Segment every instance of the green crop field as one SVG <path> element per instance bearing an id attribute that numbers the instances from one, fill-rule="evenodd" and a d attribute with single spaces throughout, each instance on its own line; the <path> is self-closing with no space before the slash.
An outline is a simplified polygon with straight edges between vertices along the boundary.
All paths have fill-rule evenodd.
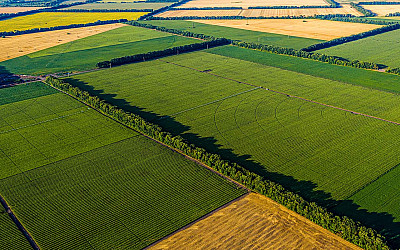
<path id="1" fill-rule="evenodd" d="M 300 191 L 306 198 L 319 200 L 326 195 L 339 200 L 349 199 L 368 184 L 398 164 L 400 128 L 395 124 L 310 102 L 243 84 L 245 82 L 347 109 L 393 120 L 400 122 L 400 98 L 394 94 L 271 67 L 250 62 L 203 52 L 195 52 L 149 62 L 127 65 L 103 71 L 79 75 L 66 79 L 70 83 L 95 92 L 103 98 L 132 112 L 136 113 L 176 134 L 180 134 L 191 142 L 217 153 L 271 179 L 278 181 L 292 189 Z M 314 192 L 319 190 L 325 194 Z"/>
<path id="2" fill-rule="evenodd" d="M 113 3 L 109 3 L 99 2 L 73 6 L 67 8 L 65 8 L 70 10 L 75 9 L 99 10 L 107 9 L 110 10 L 126 10 L 137 9 L 135 10 L 149 9 L 156 10 L 170 5 L 173 3 L 151 3 L 153 2 L 148 3 L 144 2 L 136 3 L 128 3 L 128 1 L 124 2 L 125 3 L 117 2 Z"/>
<path id="3" fill-rule="evenodd" d="M 177 20 L 170 20 L 166 21 L 158 20 L 151 20 L 149 21 L 143 21 L 143 23 L 147 23 L 152 24 L 158 26 L 177 29 L 188 31 L 196 33 L 200 33 L 217 37 L 223 37 L 234 40 L 240 40 L 248 42 L 253 42 L 271 45 L 275 45 L 279 46 L 292 48 L 299 49 L 306 47 L 313 44 L 323 42 L 322 40 L 318 40 L 314 39 L 289 36 L 285 35 L 271 33 L 254 31 L 219 26 L 187 21 Z"/>
<path id="4" fill-rule="evenodd" d="M 0 67 L 4 67 L 6 71 L 17 74 L 30 74 L 35 75 L 62 72 L 87 70 L 96 68 L 96 63 L 118 57 L 143 53 L 155 50 L 161 50 L 169 48 L 193 43 L 200 42 L 200 40 L 177 36 L 162 32 L 130 26 L 126 26 L 99 34 L 54 47 L 6 61 L 0 63 Z"/>
<path id="5" fill-rule="evenodd" d="M 387 91 L 387 92 L 400 93 L 399 76 L 375 71 L 360 69 L 329 64 L 311 60 L 289 56 L 270 53 L 230 46 L 223 46 L 215 48 L 209 50 L 210 53 L 234 58 L 249 61 L 268 66 L 277 67 L 283 69 L 318 77 L 352 84 Z"/>
<path id="6" fill-rule="evenodd" d="M 41 83 L 33 83 L 0 90 L 0 97 L 10 96 L 0 107 L 0 194 L 6 199 L 16 215 L 42 249 L 140 249 L 169 234 L 245 193 L 242 189 L 180 155 L 153 141 L 107 118 L 68 96 L 54 90 Z M 24 94 L 25 100 L 20 99 L 18 93 Z"/>
<path id="7" fill-rule="evenodd" d="M 1 205 L 0 206 L 0 246 L 4 249 L 32 249 L 29 243 L 22 233 L 18 230 L 17 226 L 14 223 Z"/>
<path id="8" fill-rule="evenodd" d="M 396 30 L 394 31 L 388 32 L 370 37 L 347 43 L 346 43 L 329 48 L 317 51 L 324 54 L 333 55 L 355 60 L 365 61 L 379 63 L 394 68 L 400 67 L 400 55 L 399 57 L 400 49 L 399 43 L 400 37 L 400 30 Z"/>

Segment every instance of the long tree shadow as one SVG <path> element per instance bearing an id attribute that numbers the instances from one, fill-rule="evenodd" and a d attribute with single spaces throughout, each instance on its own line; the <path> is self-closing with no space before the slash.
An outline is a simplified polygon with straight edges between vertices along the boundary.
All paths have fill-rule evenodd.
<path id="1" fill-rule="evenodd" d="M 317 189 L 317 185 L 311 181 L 297 180 L 295 178 L 280 173 L 268 171 L 263 165 L 251 159 L 251 155 L 238 155 L 234 153 L 232 149 L 223 148 L 221 144 L 218 144 L 216 139 L 212 137 L 202 137 L 197 134 L 190 133 L 190 127 L 179 122 L 171 117 L 163 116 L 136 106 L 123 99 L 116 98 L 116 94 L 105 93 L 103 89 L 96 89 L 85 82 L 72 78 L 63 79 L 77 87 L 99 97 L 104 100 L 127 111 L 138 115 L 153 123 L 160 125 L 164 130 L 169 132 L 174 135 L 179 135 L 186 139 L 187 141 L 205 149 L 210 152 L 219 154 L 225 159 L 237 163 L 245 168 L 280 184 L 291 191 L 297 193 L 309 201 L 313 201 L 341 215 L 345 215 L 361 222 L 366 225 L 376 229 L 390 240 L 390 244 L 395 248 L 400 248 L 400 222 L 394 222 L 394 217 L 387 213 L 379 213 L 369 212 L 350 200 L 334 200 L 329 193 Z"/>
<path id="2" fill-rule="evenodd" d="M 0 88 L 8 86 L 22 82 L 22 80 L 20 76 L 15 75 L 9 71 L 3 66 L 0 65 Z"/>

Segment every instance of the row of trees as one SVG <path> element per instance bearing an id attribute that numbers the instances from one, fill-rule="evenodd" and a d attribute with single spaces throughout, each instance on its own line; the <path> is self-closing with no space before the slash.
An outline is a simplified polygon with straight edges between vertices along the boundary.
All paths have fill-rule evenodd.
<path id="1" fill-rule="evenodd" d="M 272 53 L 284 55 L 288 55 L 298 57 L 305 58 L 337 65 L 347 66 L 359 68 L 372 69 L 378 69 L 382 67 L 375 63 L 368 62 L 364 62 L 356 60 L 351 61 L 344 58 L 316 53 L 309 52 L 301 50 L 297 50 L 290 48 L 268 45 L 256 43 L 251 43 L 240 41 L 233 41 L 229 39 L 223 38 L 229 42 L 233 45 L 245 48 L 254 49 L 262 51 L 266 51 Z M 157 26 L 149 24 L 141 23 L 134 21 L 132 21 L 127 23 L 132 25 L 161 31 L 180 35 L 188 37 L 192 37 L 199 38 L 205 40 L 213 40 L 217 39 L 217 38 L 203 34 L 199 34 L 188 31 L 181 30 L 177 29 L 173 29 Z"/>
<path id="2" fill-rule="evenodd" d="M 327 48 L 349 42 L 361 39 L 383 33 L 395 30 L 400 29 L 400 23 L 395 23 L 397 24 L 394 24 L 382 27 L 372 30 L 353 35 L 345 37 L 343 37 L 331 40 L 326 42 L 315 44 L 312 45 L 306 48 L 303 48 L 302 51 L 306 51 L 309 52 L 313 51 Z"/>
<path id="3" fill-rule="evenodd" d="M 11 36 L 26 34 L 32 33 L 45 32 L 55 30 L 59 30 L 75 28 L 93 26 L 101 25 L 105 24 L 118 23 L 126 22 L 129 20 L 125 19 L 120 19 L 118 20 L 97 21 L 96 22 L 83 24 L 75 24 L 60 26 L 51 27 L 47 28 L 37 28 L 26 30 L 19 31 L 19 30 L 7 32 L 0 32 L 0 37 Z"/>
<path id="4" fill-rule="evenodd" d="M 317 6 L 306 5 L 304 6 L 257 6 L 251 7 L 253 6 L 248 7 L 248 9 L 299 9 L 316 8 L 339 8 L 341 7 L 337 5 L 333 5 Z"/>
<path id="5" fill-rule="evenodd" d="M 200 43 L 196 43 L 187 45 L 180 46 L 158 51 L 154 51 L 146 53 L 127 56 L 111 59 L 111 61 L 105 61 L 97 63 L 96 66 L 99 68 L 104 68 L 126 64 L 145 61 L 168 56 L 175 55 L 181 53 L 185 53 L 194 51 L 198 50 L 207 49 L 213 47 L 225 45 L 230 43 L 230 40 L 223 38 L 220 38 Z"/>
<path id="6" fill-rule="evenodd" d="M 163 7 L 145 15 L 141 16 L 138 20 L 143 20 L 148 19 L 152 17 L 153 17 L 153 15 L 160 13 L 165 12 L 169 10 L 187 2 L 191 0 L 181 0 L 183 1 L 178 1 L 168 6 Z M 147 0 L 146 2 L 148 2 Z"/>
<path id="7" fill-rule="evenodd" d="M 363 23 L 369 24 L 384 25 L 389 25 L 398 23 L 399 22 L 389 21 L 379 20 L 360 18 L 356 18 L 352 17 L 352 15 L 341 16 L 333 15 L 326 15 L 317 17 L 316 18 L 323 20 L 340 21 L 344 22 Z"/>
<path id="8" fill-rule="evenodd" d="M 363 15 L 367 17 L 371 17 L 375 16 L 375 14 L 369 10 L 365 9 L 361 6 L 352 2 L 349 4 L 358 11 L 362 13 Z"/>
<path id="9" fill-rule="evenodd" d="M 390 13 L 385 16 L 387 17 L 391 17 L 400 16 L 400 12 L 396 12 L 394 13 Z"/>
<path id="10" fill-rule="evenodd" d="M 377 1 L 373 2 L 359 2 L 358 5 L 399 5 L 400 3 L 400 2 L 386 2 L 380 1 Z"/>
<path id="11" fill-rule="evenodd" d="M 374 69 L 378 69 L 381 67 L 378 64 L 369 62 L 364 62 L 356 60 L 351 61 L 347 59 L 341 57 L 333 56 L 322 54 L 309 52 L 301 50 L 297 50 L 290 48 L 268 45 L 261 44 L 255 43 L 250 43 L 239 41 L 233 41 L 233 45 L 245 48 L 258 50 L 262 51 L 266 51 L 272 53 L 284 55 L 288 55 L 298 57 L 305 58 L 337 65 L 354 67 L 357 68 Z"/>
<path id="12" fill-rule="evenodd" d="M 394 74 L 400 75 L 400 68 L 388 68 L 390 69 L 386 70 L 386 72 Z"/>
<path id="13" fill-rule="evenodd" d="M 297 194 L 287 190 L 279 184 L 270 181 L 234 163 L 223 160 L 221 156 L 209 153 L 204 149 L 188 143 L 182 138 L 163 131 L 159 126 L 149 123 L 141 117 L 135 114 L 129 113 L 108 103 L 96 96 L 92 96 L 87 92 L 73 86 L 56 78 L 50 76 L 46 79 L 46 83 L 66 93 L 98 110 L 102 113 L 150 138 L 158 141 L 176 149 L 176 150 L 204 163 L 224 175 L 242 184 L 252 190 L 268 197 L 323 227 L 338 235 L 346 240 L 366 249 L 389 249 L 387 244 L 385 238 L 372 229 L 364 226 L 362 224 L 344 216 L 337 216 L 315 203 L 307 201 Z"/>
<path id="14" fill-rule="evenodd" d="M 150 20 L 192 20 L 197 19 L 206 20 L 208 19 L 213 20 L 218 19 L 216 20 L 231 19 L 313 19 L 322 17 L 325 15 L 317 15 L 309 16 L 299 15 L 293 16 L 287 15 L 289 16 L 272 16 L 268 17 L 264 16 L 253 17 L 239 16 L 191 16 L 171 17 L 161 17 L 149 16 L 145 19 Z"/>

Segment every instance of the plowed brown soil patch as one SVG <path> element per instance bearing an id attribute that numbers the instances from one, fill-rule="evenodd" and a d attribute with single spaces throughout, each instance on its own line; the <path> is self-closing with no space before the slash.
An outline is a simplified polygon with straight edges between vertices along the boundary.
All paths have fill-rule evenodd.
<path id="1" fill-rule="evenodd" d="M 312 19 L 262 19 L 240 20 L 229 20 L 225 19 L 217 20 L 196 20 L 196 22 L 214 25 L 236 28 L 248 30 L 273 33 L 308 38 L 324 40 L 329 40 L 340 37 L 347 36 L 363 32 L 380 27 L 377 25 L 357 23 L 342 22 Z"/>
<path id="2" fill-rule="evenodd" d="M 4 38 L 0 38 L 0 47 L 2 50 L 0 54 L 0 61 L 3 61 L 25 55 L 61 44 L 67 43 L 72 41 L 97 34 L 117 28 L 124 26 L 125 24 L 118 23 L 114 24 L 111 24 L 87 27 L 78 28 L 63 30 L 52 31 L 28 34 L 21 35 L 8 37 Z"/>
<path id="3" fill-rule="evenodd" d="M 185 229 L 178 232 L 148 248 L 153 250 L 160 249 L 274 249 L 361 249 L 356 246 L 348 242 L 277 203 L 263 196 L 252 193 L 244 197 L 217 211 L 206 218 L 197 222 Z"/>

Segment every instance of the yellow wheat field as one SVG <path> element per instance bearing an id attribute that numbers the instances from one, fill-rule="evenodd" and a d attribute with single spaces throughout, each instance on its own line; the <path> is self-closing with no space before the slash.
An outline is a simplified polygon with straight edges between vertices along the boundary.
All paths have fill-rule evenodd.
<path id="1" fill-rule="evenodd" d="M 379 16 L 384 16 L 391 13 L 400 12 L 400 5 L 398 4 L 396 5 L 362 5 L 362 7 L 366 9 L 371 11 Z"/>
<path id="2" fill-rule="evenodd" d="M 66 25 L 75 24 L 87 23 L 94 22 L 99 20 L 103 21 L 108 20 L 123 19 L 134 20 L 147 13 L 143 12 L 45 12 L 26 16 L 22 16 L 6 20 L 0 21 L 0 32 L 8 31 L 21 30 L 26 30 L 36 28 L 42 28 Z"/>
<path id="3" fill-rule="evenodd" d="M 211 0 L 193 0 L 178 7 L 182 8 L 191 8 L 198 7 L 196 8 L 213 7 L 240 7 L 245 8 L 259 6 L 321 6 L 330 5 L 326 1 L 322 0 L 301 0 L 303 1 L 295 0 L 217 0 L 219 1 Z"/>
<path id="4" fill-rule="evenodd" d="M 341 14 L 351 14 L 355 16 L 361 16 L 362 14 L 347 4 L 342 4 L 343 8 L 316 8 L 294 9 L 261 9 L 227 10 L 174 10 L 161 13 L 155 16 L 162 17 L 178 17 L 197 16 L 201 17 L 210 16 L 233 16 L 256 17 L 271 17 L 294 16 L 301 16 L 308 17 L 316 15 Z"/>
<path id="5" fill-rule="evenodd" d="M 239 20 L 227 20 L 218 19 L 214 20 L 195 20 L 196 22 L 214 25 L 236 28 L 248 30 L 273 33 L 293 36 L 324 40 L 329 40 L 358 33 L 363 32 L 380 27 L 379 25 L 356 23 L 342 22 L 312 19 L 261 19 Z"/>
<path id="6" fill-rule="evenodd" d="M 22 12 L 33 10 L 40 9 L 44 7 L 0 7 L 0 14 L 3 13 L 10 14 Z"/>
<path id="7" fill-rule="evenodd" d="M 329 249 L 333 250 L 356 249 L 361 249 L 356 246 L 348 242 L 277 203 L 263 196 L 256 194 L 249 194 L 243 198 L 212 214 L 208 217 L 174 234 L 149 248 L 153 250 L 166 249 L 176 250 L 181 249 L 273 249 Z"/>
<path id="8" fill-rule="evenodd" d="M 0 62 L 28 54 L 58 45 L 70 42 L 79 39 L 94 35 L 117 28 L 124 26 L 126 24 L 115 23 L 117 24 L 111 24 L 95 26 L 61 30 L 52 31 L 28 34 L 21 35 L 8 37 L 4 38 L 0 38 L 0 46 L 2 49 L 2 53 L 0 53 Z"/>

